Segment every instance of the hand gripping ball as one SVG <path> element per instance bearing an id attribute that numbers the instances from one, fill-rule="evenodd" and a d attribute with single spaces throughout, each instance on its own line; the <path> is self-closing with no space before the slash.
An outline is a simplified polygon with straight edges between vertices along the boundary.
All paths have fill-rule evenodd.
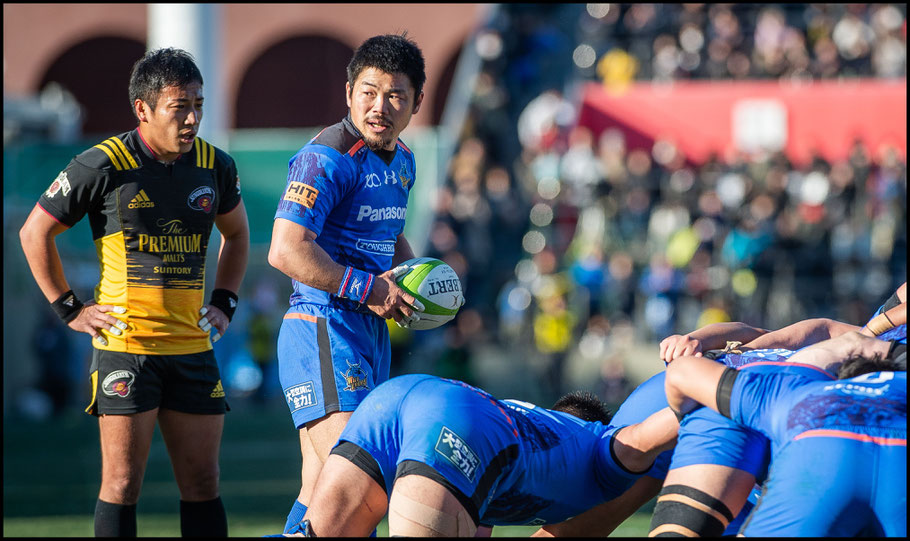
<path id="1" fill-rule="evenodd" d="M 461 283 L 457 274 L 449 265 L 438 259 L 426 257 L 421 257 L 406 261 L 401 265 L 409 267 L 408 271 L 397 279 L 397 285 L 419 300 L 424 306 L 424 311 L 418 313 L 420 320 L 408 326 L 415 330 L 427 330 L 436 328 L 453 319 L 464 302 Z"/>

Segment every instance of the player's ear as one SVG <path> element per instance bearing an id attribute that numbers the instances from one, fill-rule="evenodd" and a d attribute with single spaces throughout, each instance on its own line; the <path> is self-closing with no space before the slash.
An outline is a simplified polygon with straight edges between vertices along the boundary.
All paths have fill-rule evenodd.
<path id="1" fill-rule="evenodd" d="M 415 104 L 412 111 L 412 114 L 416 114 L 421 106 L 424 95 L 423 91 L 422 90 L 415 100 Z"/>
<path id="2" fill-rule="evenodd" d="M 347 107 L 350 108 L 351 106 L 352 100 L 351 87 L 350 82 L 346 82 L 345 87 L 345 94 Z"/>
<path id="3" fill-rule="evenodd" d="M 148 105 L 142 100 L 137 98 L 134 102 L 134 111 L 136 115 L 140 122 L 144 122 L 148 121 Z"/>

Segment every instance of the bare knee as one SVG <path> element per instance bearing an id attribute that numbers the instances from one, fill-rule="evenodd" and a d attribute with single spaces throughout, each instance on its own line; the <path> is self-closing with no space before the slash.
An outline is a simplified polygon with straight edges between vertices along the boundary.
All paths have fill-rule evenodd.
<path id="1" fill-rule="evenodd" d="M 218 497 L 219 493 L 219 477 L 220 471 L 217 463 L 206 465 L 197 465 L 193 467 L 184 468 L 177 481 L 180 492 L 181 498 L 186 501 L 207 501 Z"/>
<path id="2" fill-rule="evenodd" d="M 139 498 L 142 482 L 141 476 L 131 475 L 127 472 L 104 472 L 102 478 L 101 489 L 99 495 L 100 500 L 110 503 L 126 505 L 132 505 L 137 503 Z"/>

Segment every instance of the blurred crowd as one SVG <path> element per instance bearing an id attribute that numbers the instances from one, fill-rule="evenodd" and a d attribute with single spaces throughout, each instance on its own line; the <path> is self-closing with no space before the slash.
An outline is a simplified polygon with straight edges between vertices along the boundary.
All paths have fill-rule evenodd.
<path id="1" fill-rule="evenodd" d="M 455 322 L 439 331 L 447 340 L 421 335 L 425 356 L 447 359 L 445 375 L 472 380 L 471 354 L 482 344 L 495 344 L 506 353 L 520 356 L 551 398 L 567 390 L 568 364 L 579 357 L 599 366 L 599 381 L 591 383 L 607 402 L 619 403 L 633 385 L 627 373 L 629 342 L 650 343 L 718 321 L 738 320 L 773 329 L 807 317 L 829 317 L 861 325 L 906 276 L 906 161 L 894 148 L 869 149 L 856 140 L 848 158 L 831 163 L 819 156 L 806 166 L 793 165 L 782 153 L 715 157 L 702 164 L 692 164 L 669 141 L 656 141 L 650 150 L 627 148 L 623 133 L 611 129 L 597 136 L 574 123 L 577 105 L 568 98 L 572 85 L 587 78 L 632 77 L 636 79 L 780 77 L 906 76 L 906 29 L 904 5 L 581 4 L 577 5 L 503 5 L 475 41 L 484 65 L 475 82 L 469 117 L 438 201 L 428 255 L 446 260 L 463 278 L 467 302 Z M 595 53 L 585 60 L 580 43 Z"/>

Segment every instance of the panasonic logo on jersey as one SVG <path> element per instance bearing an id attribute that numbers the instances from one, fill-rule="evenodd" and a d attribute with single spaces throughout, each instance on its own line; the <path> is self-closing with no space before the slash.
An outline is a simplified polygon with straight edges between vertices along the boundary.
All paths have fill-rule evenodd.
<path id="1" fill-rule="evenodd" d="M 358 213 L 357 220 L 359 222 L 367 219 L 371 222 L 375 222 L 383 220 L 399 219 L 404 220 L 406 215 L 407 207 L 392 207 L 374 208 L 368 205 L 361 205 Z"/>

